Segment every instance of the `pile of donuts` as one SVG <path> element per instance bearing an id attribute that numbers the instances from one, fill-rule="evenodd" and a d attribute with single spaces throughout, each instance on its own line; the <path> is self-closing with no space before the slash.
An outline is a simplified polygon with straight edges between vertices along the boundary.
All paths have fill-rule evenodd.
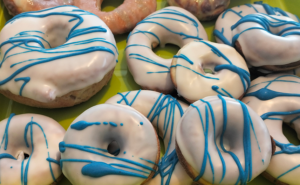
<path id="1" fill-rule="evenodd" d="M 1 57 L 0 64 L 0 93 L 17 102 L 34 107 L 47 108 L 70 107 L 88 100 L 105 86 L 113 75 L 119 54 L 114 35 L 129 32 L 125 52 L 128 68 L 135 81 L 143 90 L 123 92 L 114 95 L 104 103 L 87 109 L 74 120 L 66 131 L 58 122 L 46 116 L 35 114 L 12 114 L 6 119 L 0 122 L 0 184 L 9 185 L 56 185 L 64 176 L 74 185 L 94 185 L 98 184 L 123 185 L 141 185 L 246 184 L 261 174 L 276 185 L 300 184 L 300 146 L 296 146 L 289 142 L 281 130 L 284 123 L 296 131 L 300 140 L 300 77 L 296 76 L 300 63 L 300 20 L 295 15 L 259 2 L 226 9 L 230 0 L 207 1 L 169 0 L 169 6 L 156 12 L 156 0 L 126 0 L 120 7 L 109 13 L 100 11 L 103 0 L 97 1 L 72 0 L 35 2 L 24 4 L 20 1 L 3 0 L 7 8 L 14 17 L 7 22 L 0 34 Z M 164 59 L 153 53 L 153 48 L 171 43 L 181 48 L 172 59 Z M 199 20 L 209 20 L 217 17 L 214 33 L 217 43 L 208 41 L 208 36 Z M 169 94 L 177 94 L 177 98 Z"/>

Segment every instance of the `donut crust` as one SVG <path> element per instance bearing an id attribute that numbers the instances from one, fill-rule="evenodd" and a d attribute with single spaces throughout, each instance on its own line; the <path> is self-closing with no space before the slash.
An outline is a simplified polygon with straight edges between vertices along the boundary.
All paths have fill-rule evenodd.
<path id="1" fill-rule="evenodd" d="M 8 98 L 13 100 L 19 103 L 34 107 L 43 108 L 50 108 L 48 109 L 57 108 L 70 107 L 79 104 L 88 100 L 103 88 L 108 83 L 112 76 L 114 71 L 114 68 L 106 74 L 100 82 L 96 83 L 85 88 L 79 90 L 73 91 L 65 95 L 60 97 L 56 97 L 56 99 L 50 102 L 44 103 L 46 102 L 40 102 L 29 98 L 16 95 L 6 90 L 0 90 L 1 95 L 2 94 Z"/>

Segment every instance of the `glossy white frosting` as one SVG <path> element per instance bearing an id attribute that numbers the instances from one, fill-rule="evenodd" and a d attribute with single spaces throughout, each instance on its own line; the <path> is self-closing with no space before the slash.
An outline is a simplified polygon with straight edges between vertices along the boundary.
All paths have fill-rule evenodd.
<path id="1" fill-rule="evenodd" d="M 102 80 L 106 73 L 114 69 L 118 55 L 115 40 L 109 28 L 96 16 L 88 12 L 81 10 L 74 6 L 61 6 L 35 12 L 28 12 L 15 16 L 2 30 L 0 35 L 1 53 L 0 82 L 0 89 L 9 91 L 14 94 L 19 95 L 41 102 L 49 102 L 70 92 L 85 88 Z M 31 78 L 26 84 L 24 80 L 14 81 L 19 78 Z M 36 62 L 42 62 L 41 64 L 35 65 Z M 14 43 L 18 47 L 13 47 Z"/>
<path id="2" fill-rule="evenodd" d="M 64 138 L 64 142 L 60 143 L 62 169 L 64 174 L 72 184 L 83 185 L 87 184 L 92 185 L 104 184 L 123 185 L 139 185 L 147 179 L 149 175 L 156 167 L 157 157 L 159 153 L 159 143 L 158 138 L 152 125 L 145 116 L 128 106 L 107 104 L 102 104 L 93 107 L 85 111 L 75 119 L 68 129 Z M 97 168 L 91 172 L 99 170 L 105 175 L 101 177 L 92 177 L 87 175 L 83 175 L 84 167 L 92 164 L 96 162 L 112 166 L 114 170 L 121 171 L 131 172 L 135 174 L 146 176 L 144 178 L 122 175 L 110 174 L 111 171 L 101 167 Z M 114 141 L 117 142 L 120 148 L 120 153 L 116 156 L 102 150 L 107 150 L 109 144 Z M 86 127 L 80 128 L 80 122 L 84 122 L 88 123 Z M 80 146 L 86 150 L 76 148 L 67 145 L 73 145 Z M 73 159 L 82 161 L 68 162 Z M 129 168 L 135 168 L 144 172 L 137 171 Z M 95 162 L 84 162 L 84 160 L 90 160 Z M 123 165 L 128 167 L 117 166 L 115 165 Z M 143 165 L 147 167 L 140 167 Z M 138 165 L 133 164 L 138 163 Z"/>
<path id="3" fill-rule="evenodd" d="M 177 92 L 186 99 L 191 102 L 193 102 L 206 97 L 221 94 L 238 99 L 243 96 L 250 84 L 250 76 L 246 62 L 240 54 L 233 48 L 227 45 L 214 43 L 206 41 L 199 41 L 201 42 L 194 41 L 183 47 L 174 57 L 171 70 L 171 74 L 174 84 L 176 84 Z M 221 65 L 226 65 L 229 67 L 238 67 L 239 71 L 243 71 L 245 76 L 243 76 L 235 71 L 224 69 L 218 71 L 214 68 Z M 213 73 L 205 73 L 208 68 Z"/>
<path id="4" fill-rule="evenodd" d="M 242 101 L 245 103 L 266 120 L 264 121 L 273 139 L 279 143 L 284 144 L 291 144 L 282 132 L 282 126 L 283 122 L 294 129 L 297 133 L 300 139 L 300 120 L 298 119 L 300 112 L 297 113 L 300 110 L 300 78 L 294 75 L 284 74 L 277 74 L 275 75 L 269 75 L 266 77 L 260 77 L 251 82 L 251 86 Z M 269 166 L 266 172 L 273 176 L 276 179 L 287 184 L 298 184 L 300 180 L 299 174 L 300 172 L 300 152 L 299 147 L 292 144 L 286 147 L 292 151 L 291 155 L 287 153 L 276 143 L 276 151 L 272 158 Z M 272 112 L 277 112 L 277 114 L 267 116 L 265 115 Z M 263 90 L 266 92 L 254 93 L 259 90 Z M 279 115 L 281 114 L 288 114 L 286 115 Z M 294 110 L 296 113 L 292 113 Z"/>
<path id="5" fill-rule="evenodd" d="M 127 105 L 129 105 L 140 112 L 150 120 L 157 131 L 157 132 L 164 142 L 165 154 L 163 158 L 162 158 L 158 167 L 158 174 L 151 180 L 145 184 L 150 185 L 159 185 L 157 184 L 166 185 L 184 185 L 191 184 L 192 180 L 187 174 L 178 160 L 175 161 L 172 154 L 174 154 L 175 150 L 175 135 L 177 124 L 181 117 L 183 113 L 189 106 L 181 102 L 177 102 L 176 99 L 169 95 L 164 95 L 160 93 L 152 91 L 146 90 L 141 90 L 139 91 L 134 91 L 124 92 L 120 94 L 116 95 L 109 99 L 106 103 L 117 103 Z M 172 168 L 174 168 L 174 171 L 168 173 L 166 172 Z M 172 164 L 171 160 L 176 162 Z M 166 173 L 166 176 L 161 174 Z"/>
<path id="6" fill-rule="evenodd" d="M 207 40 L 207 35 L 203 27 L 196 17 L 189 12 L 181 8 L 170 6 L 153 13 L 140 22 L 130 34 L 127 43 L 126 54 L 128 67 L 134 78 L 135 82 L 144 88 L 164 92 L 171 92 L 174 88 L 170 77 L 169 70 L 172 59 L 164 59 L 156 55 L 151 49 L 159 45 L 162 47 L 169 43 L 181 47 L 194 40 L 198 40 L 202 39 Z"/>
<path id="7" fill-rule="evenodd" d="M 210 96 L 196 102 L 189 107 L 180 121 L 176 133 L 176 141 L 182 154 L 194 173 L 206 182 L 213 184 L 245 184 L 253 179 L 261 173 L 268 167 L 272 153 L 272 148 L 270 136 L 267 129 L 262 120 L 255 112 L 240 101 L 218 95 L 219 96 Z M 226 115 L 227 119 L 223 120 Z M 193 180 L 197 181 L 197 177 Z"/>
<path id="8" fill-rule="evenodd" d="M 1 142 L 0 146 L 0 182 L 4 185 L 18 185 L 22 184 L 27 185 L 48 185 L 53 183 L 56 179 L 60 177 L 62 173 L 59 165 L 60 155 L 58 144 L 63 140 L 65 130 L 55 120 L 41 115 L 33 114 L 24 114 L 15 116 L 11 115 L 10 120 L 6 119 L 0 122 L 0 138 Z M 3 154 L 8 154 L 15 158 L 1 158 Z M 53 159 L 56 163 L 47 161 L 47 157 Z M 30 155 L 29 158 L 24 159 L 24 153 Z M 28 146 L 25 144 L 27 140 Z M 26 126 L 28 130 L 25 130 Z M 26 139 L 25 142 L 24 135 Z"/>

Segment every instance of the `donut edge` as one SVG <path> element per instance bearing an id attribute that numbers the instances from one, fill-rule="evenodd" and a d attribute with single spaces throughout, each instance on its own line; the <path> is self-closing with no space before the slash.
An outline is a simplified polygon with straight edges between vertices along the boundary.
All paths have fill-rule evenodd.
<path id="1" fill-rule="evenodd" d="M 18 7 L 14 2 L 13 0 L 3 0 L 3 2 L 5 6 L 8 11 L 9 14 L 13 16 L 14 16 L 21 13 L 21 11 Z"/>

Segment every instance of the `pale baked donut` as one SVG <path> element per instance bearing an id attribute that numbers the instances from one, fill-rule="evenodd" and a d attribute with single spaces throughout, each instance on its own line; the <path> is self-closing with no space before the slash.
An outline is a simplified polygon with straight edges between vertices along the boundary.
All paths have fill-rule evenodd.
<path id="1" fill-rule="evenodd" d="M 165 155 L 163 156 L 158 164 L 158 169 L 153 179 L 148 182 L 147 185 L 187 185 L 192 183 L 192 179 L 188 176 L 181 164 L 179 163 L 177 155 L 175 149 L 175 134 L 178 122 L 182 116 L 184 112 L 188 107 L 188 105 L 178 101 L 170 95 L 164 95 L 160 93 L 152 91 L 144 90 L 137 91 L 131 91 L 127 92 L 119 93 L 108 100 L 106 103 L 116 103 L 128 105 L 132 107 L 137 110 L 149 119 L 152 123 L 160 137 L 163 139 L 165 148 Z"/>
<path id="2" fill-rule="evenodd" d="M 151 49 L 159 45 L 163 48 L 167 43 L 174 44 L 180 47 L 180 48 L 194 40 L 200 40 L 204 39 L 207 40 L 207 35 L 201 23 L 189 12 L 179 7 L 167 7 L 152 14 L 139 23 L 130 34 L 127 42 L 126 53 L 128 67 L 136 83 L 140 85 L 144 89 L 148 89 L 166 93 L 173 91 L 174 87 L 171 80 L 169 72 L 172 60 L 173 59 L 164 59 L 156 55 Z"/>
<path id="3" fill-rule="evenodd" d="M 10 15 L 16 15 L 24 12 L 33 11 L 37 11 L 43 9 L 59 6 L 64 5 L 73 5 L 73 0 L 3 0 L 3 2 L 7 9 Z"/>
<path id="4" fill-rule="evenodd" d="M 300 46 L 300 23 L 299 23 L 288 17 L 282 16 L 271 16 L 263 14 L 250 14 L 239 20 L 236 24 L 232 26 L 232 33 L 233 35 L 232 44 L 236 46 L 237 50 L 243 55 L 248 63 L 253 66 L 262 66 L 270 70 L 279 71 L 285 71 L 300 67 L 300 56 L 299 52 Z"/>
<path id="5" fill-rule="evenodd" d="M 18 102 L 32 106 L 49 108 L 66 107 L 75 105 L 88 100 L 92 96 L 100 90 L 108 82 L 112 75 L 118 57 L 118 53 L 113 35 L 107 26 L 97 16 L 73 6 L 62 6 L 34 12 L 20 14 L 8 21 L 6 25 L 2 30 L 0 36 L 1 57 L 0 64 L 0 93 Z"/>
<path id="6" fill-rule="evenodd" d="M 275 75 L 270 75 L 266 77 L 259 77 L 252 82 L 247 93 L 242 101 L 250 107 L 262 117 L 268 129 L 276 144 L 276 152 L 272 158 L 269 166 L 266 171 L 267 178 L 276 184 L 299 184 L 300 180 L 300 149 L 299 151 L 300 146 L 296 146 L 289 142 L 282 132 L 282 126 L 283 122 L 294 129 L 297 133 L 300 140 L 300 119 L 299 121 L 300 113 L 300 78 L 294 75 L 284 74 L 277 74 Z"/>
<path id="7" fill-rule="evenodd" d="M 62 174 L 59 164 L 60 159 L 59 144 L 63 139 L 65 131 L 55 120 L 45 116 L 34 114 L 27 114 L 17 115 L 11 114 L 9 118 L 0 122 L 0 183 L 4 185 L 44 185 L 55 184 L 59 181 Z"/>
<path id="8" fill-rule="evenodd" d="M 170 72 L 173 83 L 177 90 L 177 92 L 187 100 L 192 103 L 202 98 L 220 94 L 220 95 L 238 99 L 242 97 L 250 84 L 250 76 L 246 62 L 240 54 L 233 48 L 227 45 L 214 43 L 206 41 L 194 41 L 185 46 L 174 56 Z M 210 73 L 206 72 L 206 70 L 210 70 Z"/>
<path id="9" fill-rule="evenodd" d="M 197 17 L 198 19 L 202 21 L 206 21 L 211 20 L 215 18 L 221 13 L 229 6 L 230 2 L 230 0 L 168 0 L 169 5 L 174 6 L 178 6 L 183 8 L 187 10 Z"/>
<path id="10" fill-rule="evenodd" d="M 83 185 L 97 185 L 101 184 L 126 185 L 138 185 L 143 184 L 152 178 L 157 168 L 157 164 L 159 160 L 160 150 L 159 141 L 154 129 L 148 119 L 137 111 L 128 106 L 113 104 L 102 104 L 93 107 L 87 110 L 75 119 L 68 129 L 64 138 L 64 141 L 59 144 L 62 158 L 60 162 L 64 175 L 69 179 L 72 184 Z M 108 145 L 114 141 L 117 142 L 120 148 L 120 152 L 116 157 L 107 151 Z"/>
<path id="11" fill-rule="evenodd" d="M 101 12 L 101 5 L 103 2 L 103 0 L 74 0 L 74 5 L 80 8 L 95 14 L 100 17 L 99 18 L 105 22 L 114 34 L 120 34 L 128 32 L 132 30 L 136 25 L 139 22 L 152 13 L 156 10 L 157 4 L 156 0 L 124 0 L 123 4 L 122 4 L 114 10 L 110 12 Z"/>
<path id="12" fill-rule="evenodd" d="M 255 4 L 248 4 L 242 5 L 225 10 L 218 18 L 216 22 L 214 34 L 217 42 L 219 43 L 223 43 L 228 45 L 232 45 L 232 40 L 233 36 L 231 27 L 235 24 L 243 17 L 247 15 L 257 13 L 261 13 L 271 15 L 275 15 L 286 16 L 291 18 L 294 20 L 299 22 L 299 21 L 298 17 L 288 12 L 283 11 L 279 8 L 274 8 L 267 4 L 265 4 L 260 1 L 258 2 L 253 3 Z"/>
<path id="13" fill-rule="evenodd" d="M 245 184 L 251 181 L 268 167 L 272 154 L 272 144 L 268 130 L 263 121 L 253 110 L 240 101 L 219 95 L 217 96 L 210 96 L 196 102 L 189 107 L 180 121 L 177 128 L 176 137 L 176 150 L 180 161 L 186 169 L 189 174 L 195 181 L 204 184 Z"/>

